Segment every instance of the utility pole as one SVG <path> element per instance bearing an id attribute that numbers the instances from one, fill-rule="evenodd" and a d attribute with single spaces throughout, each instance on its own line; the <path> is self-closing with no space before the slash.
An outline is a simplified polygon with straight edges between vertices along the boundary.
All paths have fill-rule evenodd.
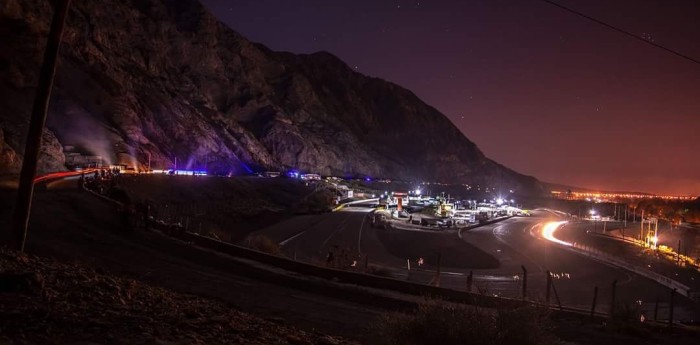
<path id="1" fill-rule="evenodd" d="M 643 216 L 644 214 L 644 210 L 642 210 L 641 220 L 640 235 L 640 241 L 642 241 L 644 240 L 643 236 L 644 224 L 644 220 Z"/>
<path id="2" fill-rule="evenodd" d="M 58 55 L 66 17 L 70 6 L 70 0 L 60 0 L 55 2 L 54 13 L 41 68 L 27 136 L 14 213 L 13 218 L 14 233 L 12 237 L 12 245 L 18 250 L 23 252 L 25 244 L 29 220 L 38 160 L 41 144 L 41 140 L 46 118 L 56 70 Z"/>

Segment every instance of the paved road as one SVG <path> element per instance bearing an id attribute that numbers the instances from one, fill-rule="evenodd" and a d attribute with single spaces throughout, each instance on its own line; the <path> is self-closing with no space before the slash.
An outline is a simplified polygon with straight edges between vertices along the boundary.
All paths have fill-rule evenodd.
<path id="1" fill-rule="evenodd" d="M 461 243 L 465 246 L 470 245 L 497 258 L 500 263 L 499 267 L 482 269 L 473 261 L 464 265 L 443 264 L 440 286 L 462 290 L 466 289 L 466 275 L 472 270 L 475 276 L 473 290 L 495 295 L 516 298 L 521 297 L 522 265 L 528 269 L 528 298 L 544 300 L 546 292 L 546 270 L 555 274 L 554 287 L 563 305 L 586 309 L 590 309 L 595 285 L 599 288 L 597 311 L 607 311 L 611 301 L 613 281 L 617 280 L 617 302 L 630 306 L 636 303 L 650 318 L 658 295 L 660 301 L 659 318 L 666 318 L 670 291 L 659 284 L 619 268 L 609 266 L 563 249 L 532 234 L 538 231 L 541 224 L 557 216 L 548 212 L 536 212 L 534 216 L 515 218 L 463 232 Z M 440 232 L 413 237 L 407 242 L 407 236 L 416 236 L 407 232 L 395 231 L 389 234 L 370 226 L 367 216 L 371 208 L 351 208 L 330 214 L 296 217 L 258 232 L 282 244 L 284 251 L 291 256 L 296 255 L 297 259 L 323 264 L 328 251 L 334 246 L 355 253 L 369 256 L 371 263 L 392 269 L 394 277 L 424 283 L 431 281 L 435 275 L 435 247 L 453 246 L 457 238 L 457 234 Z M 677 295 L 675 318 L 679 320 L 697 319 L 700 315 L 696 305 Z M 396 253 L 425 253 L 429 264 L 417 270 L 414 263 L 410 273 L 406 268 L 406 257 Z M 551 300 L 556 301 L 554 291 Z"/>
<path id="2" fill-rule="evenodd" d="M 648 316 L 652 315 L 657 295 L 661 302 L 659 312 L 660 319 L 667 317 L 667 302 L 670 297 L 670 291 L 658 283 L 621 269 L 609 266 L 569 251 L 531 234 L 539 229 L 540 224 L 556 217 L 546 212 L 536 212 L 533 218 L 514 218 L 497 224 L 481 227 L 464 234 L 463 239 L 497 256 L 501 262 L 501 267 L 491 272 L 503 274 L 509 272 L 516 274 L 521 270 L 520 265 L 526 266 L 529 271 L 529 290 L 531 296 L 541 296 L 545 294 L 547 270 L 559 275 L 560 279 L 554 279 L 554 285 L 563 304 L 583 308 L 590 308 L 593 297 L 594 286 L 599 288 L 598 300 L 601 310 L 608 310 L 612 296 L 612 282 L 617 280 L 617 301 L 629 305 L 638 303 Z M 700 316 L 697 304 L 676 295 L 676 304 L 675 319 L 697 320 Z M 504 289 L 503 294 L 508 295 L 514 293 Z"/>
<path id="3" fill-rule="evenodd" d="M 365 255 L 370 255 L 370 262 L 394 267 L 404 265 L 404 261 L 389 254 L 376 236 L 376 229 L 372 228 L 370 224 L 369 214 L 374 209 L 357 205 L 356 207 L 348 207 L 336 212 L 319 215 L 307 215 L 294 217 L 256 232 L 254 234 L 262 234 L 280 244 L 284 252 L 290 257 L 319 264 L 325 264 L 329 251 L 336 252 L 343 250 L 357 257 L 358 262 L 364 260 Z"/>

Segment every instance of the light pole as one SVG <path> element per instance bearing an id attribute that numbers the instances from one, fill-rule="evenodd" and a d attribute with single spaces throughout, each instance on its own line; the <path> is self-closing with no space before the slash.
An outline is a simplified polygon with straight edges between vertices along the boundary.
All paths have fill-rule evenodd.
<path id="1" fill-rule="evenodd" d="M 56 3 L 43 57 L 43 61 L 38 76 L 36 90 L 27 136 L 15 204 L 15 208 L 12 217 L 13 234 L 0 234 L 7 235 L 9 244 L 20 252 L 24 251 L 34 190 L 34 180 L 36 176 L 39 155 L 41 150 L 41 139 L 47 116 L 57 65 L 64 26 L 71 0 L 63 0 Z"/>
<path id="2" fill-rule="evenodd" d="M 597 224 L 595 216 L 596 212 L 594 209 L 591 209 L 589 212 L 594 222 L 594 233 L 597 232 Z"/>

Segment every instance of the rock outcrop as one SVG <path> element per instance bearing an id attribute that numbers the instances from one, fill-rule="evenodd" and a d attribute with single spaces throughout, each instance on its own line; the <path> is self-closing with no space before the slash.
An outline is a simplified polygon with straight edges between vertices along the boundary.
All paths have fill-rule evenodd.
<path id="1" fill-rule="evenodd" d="M 491 161 L 443 115 L 423 102 L 408 90 L 389 82 L 357 73 L 336 57 L 326 52 L 304 55 L 276 52 L 249 41 L 219 22 L 197 0 L 74 0 L 68 19 L 47 127 L 51 148 L 46 151 L 44 169 L 52 169 L 63 162 L 61 145 L 72 145 L 84 151 L 113 160 L 128 156 L 141 166 L 150 160 L 152 167 L 171 168 L 177 159 L 179 167 L 206 168 L 213 172 L 241 174 L 255 171 L 296 169 L 325 175 L 382 177 L 386 178 L 485 184 L 530 191 L 539 189 L 538 182 Z M 4 37 L 0 44 L 0 126 L 5 131 L 0 163 L 1 171 L 15 171 L 20 157 L 33 95 L 52 11 L 48 0 L 6 0 L 0 7 L 0 33 Z"/>

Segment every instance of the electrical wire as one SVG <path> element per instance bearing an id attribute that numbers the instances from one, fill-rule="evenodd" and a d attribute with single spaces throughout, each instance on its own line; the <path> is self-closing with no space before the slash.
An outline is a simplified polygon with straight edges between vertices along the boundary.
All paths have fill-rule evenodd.
<path id="1" fill-rule="evenodd" d="M 607 23 L 575 10 L 560 4 L 554 1 L 548 0 L 541 0 L 544 2 L 589 20 L 613 30 L 636 39 L 653 46 L 661 49 L 692 62 L 700 65 L 700 61 L 694 58 L 679 52 L 643 38 L 637 35 L 630 32 Z"/>

